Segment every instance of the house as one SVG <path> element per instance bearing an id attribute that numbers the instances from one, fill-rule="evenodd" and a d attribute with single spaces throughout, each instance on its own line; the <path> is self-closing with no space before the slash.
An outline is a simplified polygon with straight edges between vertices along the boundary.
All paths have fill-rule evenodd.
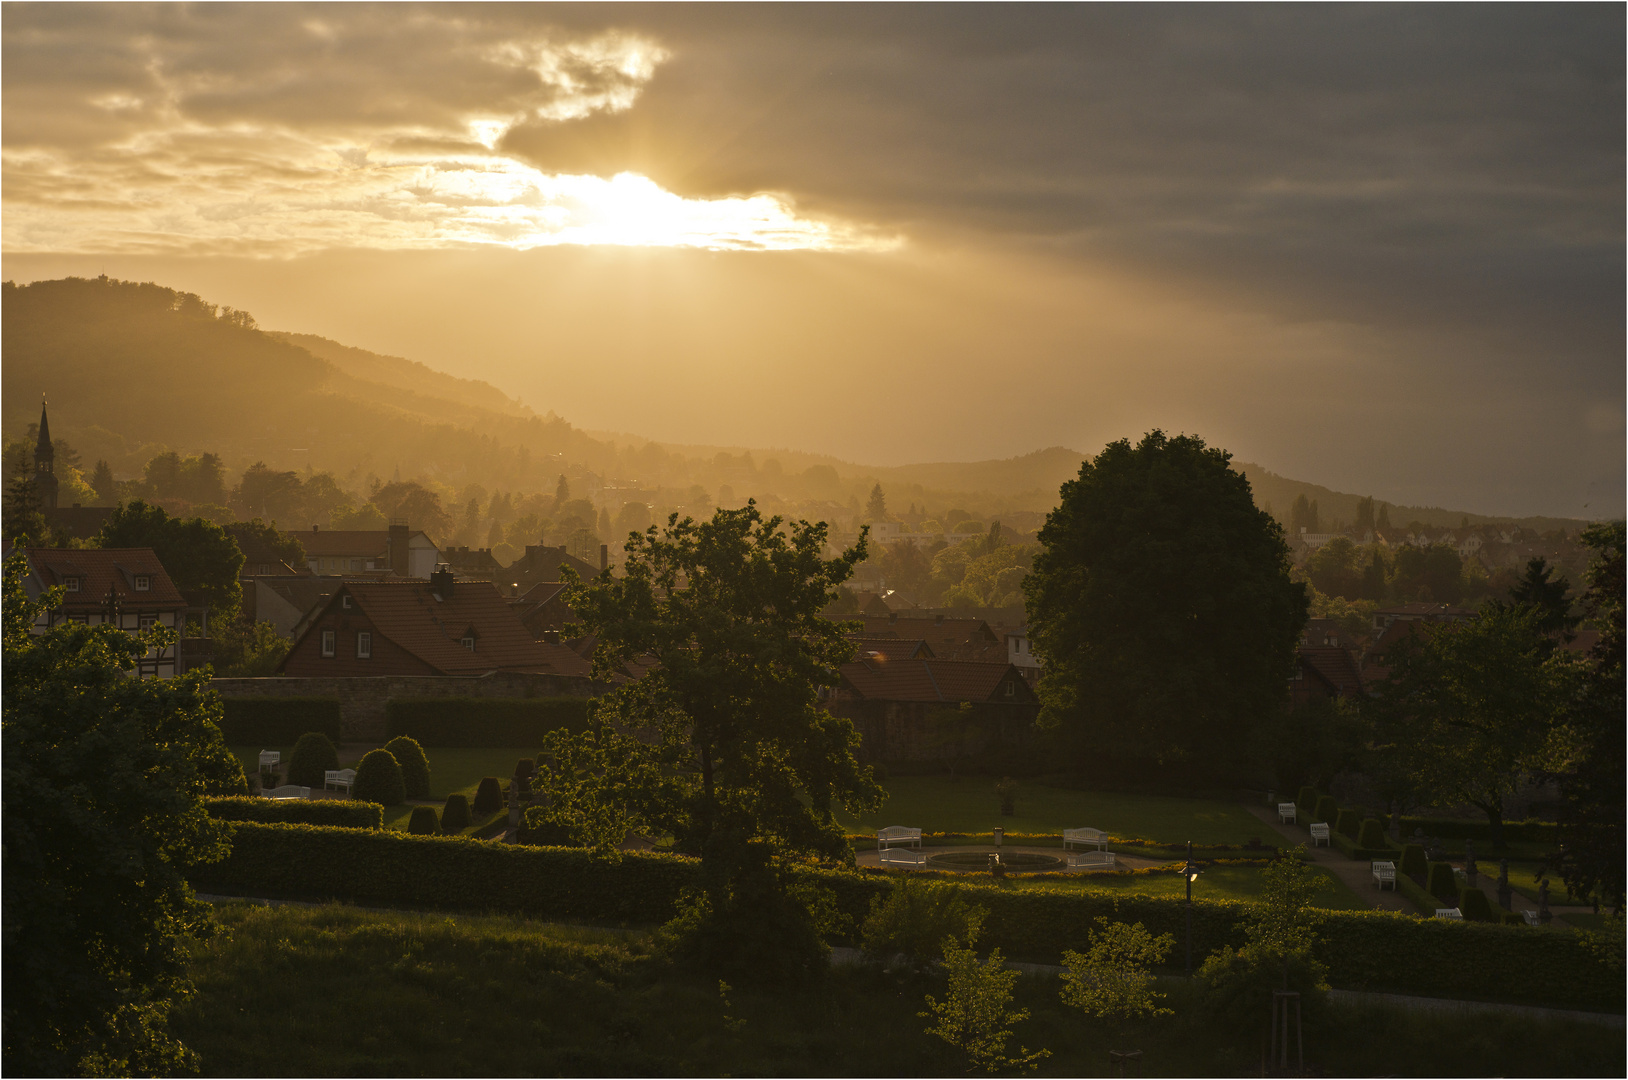
<path id="1" fill-rule="evenodd" d="M 499 580 L 507 584 L 512 591 L 512 595 L 523 596 L 537 584 L 558 583 L 562 580 L 560 574 L 562 568 L 569 567 L 583 580 L 590 580 L 608 569 L 608 545 L 600 545 L 600 564 L 597 568 L 585 560 L 569 554 L 565 546 L 527 545 L 523 556 L 510 565 Z"/>
<path id="2" fill-rule="evenodd" d="M 826 705 L 831 713 L 853 720 L 861 736 L 860 756 L 867 761 L 956 759 L 1023 742 L 1030 737 L 1040 707 L 1037 696 L 1017 667 L 1008 663 L 936 659 L 893 659 L 879 655 L 863 656 L 839 667 L 840 683 L 830 692 Z"/>
<path id="3" fill-rule="evenodd" d="M 24 548 L 29 572 L 24 584 L 28 595 L 35 599 L 46 590 L 60 586 L 65 590 L 62 604 L 44 613 L 31 629 L 38 635 L 67 621 L 94 625 L 112 623 L 133 636 L 159 625 L 184 636 L 189 615 L 201 622 L 204 613 L 188 605 L 151 548 L 101 549 Z M 152 649 L 137 663 L 137 677 L 171 678 L 187 669 L 179 643 L 160 649 Z"/>
<path id="4" fill-rule="evenodd" d="M 447 548 L 441 555 L 457 577 L 501 583 L 505 570 L 504 566 L 493 556 L 491 548 L 472 549 L 464 546 Z"/>
<path id="5" fill-rule="evenodd" d="M 298 637 L 309 619 L 314 616 L 341 583 L 335 577 L 306 574 L 259 574 L 239 577 L 243 593 L 243 615 L 250 620 L 270 623 L 282 637 L 292 639 Z"/>
<path id="6" fill-rule="evenodd" d="M 935 655 L 926 641 L 921 639 L 906 639 L 895 637 L 872 637 L 864 635 L 849 635 L 849 639 L 857 644 L 855 658 L 887 661 L 933 659 Z"/>
<path id="7" fill-rule="evenodd" d="M 394 578 L 343 581 L 302 631 L 279 669 L 279 674 L 296 677 L 418 675 L 423 676 L 480 676 L 499 670 L 587 676 L 590 665 L 567 647 L 534 640 L 508 603 L 490 582 L 459 580 L 444 566 L 425 580 Z"/>
<path id="8" fill-rule="evenodd" d="M 1349 649 L 1339 646 L 1308 645 L 1304 644 L 1297 649 L 1295 668 L 1290 683 L 1291 703 L 1296 706 L 1319 700 L 1361 696 L 1363 683 L 1356 659 Z"/>
<path id="9" fill-rule="evenodd" d="M 1473 617 L 1474 611 L 1445 604 L 1423 603 L 1413 603 L 1377 610 L 1374 615 L 1376 637 L 1360 657 L 1360 673 L 1363 684 L 1370 688 L 1388 675 L 1389 667 L 1385 659 L 1389 650 L 1395 643 L 1422 626 L 1434 623 L 1457 623 Z"/>
<path id="10" fill-rule="evenodd" d="M 315 574 L 355 574 L 367 572 L 391 573 L 398 577 L 427 579 L 442 559 L 434 542 L 422 531 L 411 530 L 405 522 L 396 521 L 386 530 L 322 530 L 316 525 L 308 532 L 288 534 L 301 542 L 306 551 L 308 569 Z"/>
<path id="11" fill-rule="evenodd" d="M 43 399 L 35 453 L 34 484 L 42 516 L 53 531 L 59 531 L 79 540 L 89 539 L 99 533 L 108 517 L 114 512 L 115 507 L 84 507 L 77 503 L 65 508 L 59 505 L 60 485 L 55 473 L 54 446 L 50 436 L 46 405 Z"/>
<path id="12" fill-rule="evenodd" d="M 1398 621 L 1432 620 L 1437 621 L 1461 621 L 1475 616 L 1474 610 L 1450 605 L 1444 603 L 1414 602 L 1375 610 L 1373 617 L 1373 626 L 1376 634 L 1382 634 Z"/>
<path id="13" fill-rule="evenodd" d="M 1042 667 L 1042 663 L 1032 652 L 1027 627 L 1021 627 L 1004 635 L 1007 648 L 1007 661 L 1028 674 L 1036 672 Z"/>
<path id="14" fill-rule="evenodd" d="M 565 583 L 545 583 L 536 584 L 522 596 L 512 602 L 520 619 L 534 639 L 556 641 L 565 627 L 575 622 L 575 614 L 564 601 Z"/>
<path id="15" fill-rule="evenodd" d="M 996 634 L 985 619 L 942 615 L 916 616 L 893 612 L 886 615 L 863 612 L 857 616 L 826 615 L 836 621 L 858 621 L 863 624 L 861 634 L 867 637 L 893 637 L 925 640 L 939 659 L 1006 663 L 1007 647 L 1001 636 Z"/>

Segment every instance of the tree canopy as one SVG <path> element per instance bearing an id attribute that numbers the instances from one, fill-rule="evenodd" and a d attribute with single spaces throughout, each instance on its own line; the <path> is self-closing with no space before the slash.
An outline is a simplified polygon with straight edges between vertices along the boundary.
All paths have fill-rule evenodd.
<path id="1" fill-rule="evenodd" d="M 108 548 L 151 547 L 182 594 L 203 600 L 216 613 L 236 612 L 241 604 L 241 588 L 237 577 L 245 560 L 235 540 L 220 526 L 202 518 L 171 518 L 162 508 L 139 500 L 118 507 L 106 520 L 96 539 L 97 546 Z"/>
<path id="2" fill-rule="evenodd" d="M 1253 503 L 1249 481 L 1228 467 L 1229 455 L 1192 436 L 1169 437 L 1155 430 L 1134 446 L 1124 439 L 1109 446 L 1062 487 L 1060 503 L 1039 535 L 1042 547 L 1024 584 L 1034 649 L 1046 662 L 1041 684 L 1042 721 L 1083 754 L 1162 763 L 1183 762 L 1209 771 L 1239 760 L 1265 720 L 1284 709 L 1294 650 L 1308 610 L 1305 588 L 1289 579 L 1289 554 L 1280 525 Z"/>

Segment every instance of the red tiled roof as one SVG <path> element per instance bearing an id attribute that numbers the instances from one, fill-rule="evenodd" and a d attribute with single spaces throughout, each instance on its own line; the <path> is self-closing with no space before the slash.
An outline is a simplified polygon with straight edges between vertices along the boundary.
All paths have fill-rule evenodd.
<path id="1" fill-rule="evenodd" d="M 186 602 L 151 548 L 80 549 L 25 548 L 29 564 L 45 589 L 61 585 L 69 578 L 77 578 L 81 584 L 77 591 L 65 594 L 63 610 L 69 612 L 99 610 L 111 586 L 125 609 L 185 607 Z M 151 578 L 149 590 L 138 592 L 134 586 L 137 574 Z"/>
<path id="2" fill-rule="evenodd" d="M 300 541 L 308 557 L 352 556 L 382 558 L 386 552 L 389 536 L 388 530 L 318 530 L 302 532 L 290 532 L 285 534 Z"/>
<path id="3" fill-rule="evenodd" d="M 921 659 L 932 659 L 935 655 L 926 640 L 859 635 L 850 635 L 848 639 L 857 643 L 856 658 L 879 657 L 886 660 Z"/>
<path id="4" fill-rule="evenodd" d="M 1036 700 L 1016 666 L 1005 663 L 930 659 L 926 660 L 856 660 L 839 668 L 845 684 L 856 696 L 871 700 L 918 701 L 954 703 L 963 702 L 1002 702 L 1013 700 L 1028 704 Z M 1016 699 L 1006 699 L 1002 687 L 1008 677 L 1019 686 Z"/>
<path id="5" fill-rule="evenodd" d="M 1354 696 L 1361 693 L 1362 679 L 1356 663 L 1349 650 L 1342 647 L 1318 646 L 1301 646 L 1297 652 L 1300 662 L 1323 678 L 1341 696 Z"/>

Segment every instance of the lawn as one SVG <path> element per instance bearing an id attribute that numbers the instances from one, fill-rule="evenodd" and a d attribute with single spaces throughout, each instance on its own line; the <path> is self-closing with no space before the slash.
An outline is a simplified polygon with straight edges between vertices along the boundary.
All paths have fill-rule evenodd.
<path id="1" fill-rule="evenodd" d="M 1015 883 L 1020 889 L 1067 890 L 1079 888 L 1163 897 L 1182 897 L 1186 896 L 1184 878 L 1177 872 L 1156 871 L 1133 873 L 1095 873 L 1067 876 L 1051 876 L 1016 879 Z M 1196 900 L 1254 900 L 1260 896 L 1264 883 L 1260 869 L 1251 866 L 1211 865 L 1203 868 L 1192 889 Z M 1317 907 L 1336 910 L 1369 910 L 1372 905 L 1364 901 L 1348 886 L 1320 867 L 1312 866 L 1321 883 L 1312 903 Z"/>
<path id="2" fill-rule="evenodd" d="M 993 827 L 1002 827 L 1009 833 L 1053 835 L 1060 839 L 1063 828 L 1097 827 L 1123 840 L 1137 839 L 1175 845 L 1190 840 L 1198 844 L 1246 844 L 1252 837 L 1274 843 L 1272 830 L 1236 803 L 1111 792 L 1092 792 L 1021 783 L 1016 798 L 1016 814 L 1001 816 L 992 777 L 897 777 L 882 783 L 889 796 L 878 813 L 857 818 L 839 813 L 838 819 L 852 833 L 872 833 L 886 825 L 909 825 L 931 832 L 990 833 Z"/>
<path id="3" fill-rule="evenodd" d="M 816 1076 L 943 1076 L 963 1074 L 965 1063 L 946 1044 L 924 1033 L 924 998 L 945 995 L 943 976 L 889 973 L 859 966 L 835 967 L 827 978 L 807 989 L 730 987 L 668 968 L 654 955 L 649 934 L 511 920 L 368 912 L 343 906 L 273 908 L 234 901 L 215 907 L 215 921 L 228 931 L 194 945 L 188 970 L 198 989 L 174 1011 L 175 1032 L 200 1054 L 203 1076 L 809 1075 Z M 1306 1011 L 1304 1046 L 1308 1075 L 1623 1075 L 1622 1031 L 1592 1024 L 1444 1013 L 1410 1013 L 1379 1004 L 1357 1007 L 1312 1004 Z M 1037 1070 L 1041 1076 L 1112 1076 L 1107 1049 L 1143 1049 L 1142 1074 L 1154 1076 L 1258 1075 L 1266 1015 L 1239 1022 L 1216 1011 L 1196 984 L 1162 980 L 1173 1014 L 1153 1021 L 1095 1020 L 1060 1005 L 1056 976 L 1025 973 L 1017 982 L 1015 1004 L 1032 1014 L 1014 1025 L 1013 1043 L 1052 1051 Z"/>

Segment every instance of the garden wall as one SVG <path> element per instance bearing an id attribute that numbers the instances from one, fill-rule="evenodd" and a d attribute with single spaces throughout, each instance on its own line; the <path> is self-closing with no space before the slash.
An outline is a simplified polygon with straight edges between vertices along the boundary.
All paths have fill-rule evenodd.
<path id="1" fill-rule="evenodd" d="M 949 760 L 1020 750 L 1030 744 L 1039 707 L 1030 705 L 975 704 L 968 719 L 961 719 L 955 706 L 924 702 L 833 700 L 825 703 L 831 714 L 851 719 L 862 737 L 858 757 L 862 763 Z"/>
<path id="2" fill-rule="evenodd" d="M 210 685 L 225 698 L 321 698 L 339 701 L 342 740 L 349 742 L 383 742 L 388 736 L 387 703 L 394 699 L 443 698 L 497 698 L 506 699 L 591 697 L 607 688 L 585 677 L 511 672 L 495 672 L 477 677 L 448 677 L 428 676 L 215 678 Z"/>

